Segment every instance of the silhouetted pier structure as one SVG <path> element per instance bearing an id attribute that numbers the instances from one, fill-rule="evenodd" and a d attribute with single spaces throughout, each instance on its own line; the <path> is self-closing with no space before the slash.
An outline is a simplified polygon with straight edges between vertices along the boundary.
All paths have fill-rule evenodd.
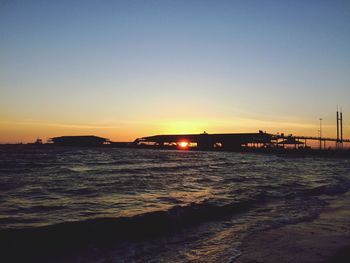
<path id="1" fill-rule="evenodd" d="M 342 150 L 344 143 L 350 143 L 350 139 L 343 139 L 343 114 L 341 109 L 339 112 L 337 107 L 336 118 L 337 137 L 335 138 L 322 137 L 322 118 L 320 118 L 320 124 L 319 137 L 307 136 L 293 136 L 292 134 L 285 136 L 284 133 L 278 134 L 270 134 L 260 130 L 258 133 L 239 133 L 217 134 L 209 134 L 205 132 L 201 134 L 164 135 L 159 135 L 144 137 L 135 140 L 133 144 L 138 146 L 151 147 L 161 147 L 165 148 L 174 147 L 185 149 L 194 148 L 194 149 L 207 150 L 219 149 L 226 150 L 240 150 L 250 148 L 280 149 L 284 147 L 298 149 L 311 149 L 309 142 L 314 141 L 319 142 L 319 150 L 327 150 L 326 142 L 335 143 L 335 149 Z"/>
<path id="2" fill-rule="evenodd" d="M 201 133 L 203 134 L 187 134 L 159 135 L 144 137 L 137 139 L 133 142 L 113 142 L 105 138 L 94 136 L 64 136 L 51 138 L 48 143 L 32 143 L 28 145 L 53 146 L 94 147 L 136 148 L 157 149 L 201 150 L 212 151 L 254 152 L 259 153 L 290 155 L 297 155 L 304 156 L 313 155 L 331 157 L 350 158 L 350 140 L 346 139 L 305 136 L 298 136 L 279 134 L 271 134 L 260 131 L 257 133 L 237 133 L 215 134 Z M 323 148 L 313 147 L 309 147 L 309 141 L 317 141 L 313 145 L 314 147 L 320 139 L 323 142 L 334 142 L 334 147 Z M 348 143 L 347 147 L 343 147 L 343 143 Z"/>
<path id="3" fill-rule="evenodd" d="M 85 135 L 83 136 L 66 136 L 54 137 L 50 139 L 49 138 L 49 142 L 55 144 L 53 145 L 68 146 L 99 146 L 111 143 L 109 139 L 104 138 L 96 136 L 89 135 Z"/>
<path id="4" fill-rule="evenodd" d="M 219 134 L 210 134 L 206 133 L 198 134 L 164 135 L 158 135 L 139 138 L 134 141 L 134 145 L 165 148 L 169 147 L 186 148 L 194 148 L 202 150 L 239 150 L 245 148 L 284 148 L 287 146 L 291 146 L 296 149 L 303 148 L 310 148 L 308 141 L 316 141 L 329 142 L 342 143 L 346 142 L 350 144 L 350 140 L 346 139 L 331 138 L 321 137 L 284 135 L 285 134 L 271 134 L 260 131 L 257 133 L 241 133 Z"/>
<path id="5" fill-rule="evenodd" d="M 286 139 L 291 137 L 297 140 L 309 140 L 320 141 L 337 142 L 343 142 L 349 143 L 350 141 L 350 139 L 342 139 L 342 140 L 334 138 L 325 137 L 321 137 L 305 136 L 294 136 L 292 135 L 288 136 L 274 135 L 279 139 Z"/>
<path id="6" fill-rule="evenodd" d="M 206 133 L 198 134 L 168 135 L 160 135 L 145 137 L 135 140 L 135 144 L 151 145 L 164 147 L 165 146 L 172 146 L 179 145 L 186 143 L 190 146 L 192 145 L 196 148 L 205 150 L 206 149 L 213 149 L 217 148 L 228 149 L 238 149 L 242 147 L 247 146 L 250 144 L 254 144 L 261 147 L 271 144 L 273 136 L 267 133 L 260 132 L 258 133 L 243 133 L 221 134 L 210 134 Z"/>

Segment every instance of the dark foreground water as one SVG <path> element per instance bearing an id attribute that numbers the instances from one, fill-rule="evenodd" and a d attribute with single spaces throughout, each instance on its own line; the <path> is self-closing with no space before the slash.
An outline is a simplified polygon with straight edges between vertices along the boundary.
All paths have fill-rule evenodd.
<path id="1" fill-rule="evenodd" d="M 15 251 L 45 261 L 86 262 L 233 262 L 240 254 L 239 248 L 244 237 L 252 233 L 317 218 L 321 209 L 327 205 L 327 200 L 350 190 L 350 160 L 309 157 L 302 158 L 246 153 L 175 151 L 132 149 L 48 147 L 24 146 L 0 146 L 0 239 L 7 247 L 9 257 Z"/>

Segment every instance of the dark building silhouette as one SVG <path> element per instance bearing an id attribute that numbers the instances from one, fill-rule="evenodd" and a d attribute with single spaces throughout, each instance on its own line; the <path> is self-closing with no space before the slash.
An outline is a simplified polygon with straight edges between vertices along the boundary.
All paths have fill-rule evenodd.
<path id="1" fill-rule="evenodd" d="M 220 145 L 220 148 L 225 149 L 239 149 L 250 144 L 258 144 L 262 147 L 272 143 L 273 136 L 264 132 L 260 131 L 259 133 L 247 133 L 225 134 L 210 134 L 206 133 L 198 134 L 176 135 L 159 135 L 141 138 L 137 139 L 134 143 L 140 144 L 145 143 L 154 143 L 157 145 L 163 145 L 167 144 L 178 143 L 184 141 L 191 143 L 196 143 L 198 149 L 213 149 L 216 145 Z"/>
<path id="2" fill-rule="evenodd" d="M 282 146 L 283 148 L 287 145 L 291 146 L 295 146 L 293 147 L 296 148 L 301 145 L 303 146 L 301 147 L 305 147 L 305 143 L 302 142 L 292 137 L 290 137 L 282 141 L 277 143 L 277 145 Z"/>
<path id="3" fill-rule="evenodd" d="M 54 137 L 49 140 L 51 142 L 55 145 L 70 146 L 100 146 L 104 144 L 109 144 L 110 140 L 105 138 L 94 136 L 63 136 L 59 137 Z"/>

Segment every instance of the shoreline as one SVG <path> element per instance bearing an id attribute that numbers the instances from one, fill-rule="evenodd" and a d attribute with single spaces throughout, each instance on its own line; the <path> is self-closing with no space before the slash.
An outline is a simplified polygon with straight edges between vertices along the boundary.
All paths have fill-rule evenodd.
<path id="1" fill-rule="evenodd" d="M 181 152 L 188 151 L 223 152 L 250 153 L 261 154 L 274 155 L 284 157 L 318 157 L 342 159 L 350 159 L 350 149 L 321 149 L 309 148 L 305 149 L 271 148 L 263 148 L 245 147 L 234 149 L 201 149 L 195 148 L 180 149 L 175 146 L 165 146 L 143 145 L 135 145 L 132 143 L 124 143 L 124 142 L 119 145 L 98 145 L 100 146 L 92 145 L 65 145 L 43 144 L 0 144 L 0 146 L 9 147 L 30 147 L 47 148 L 45 147 L 54 148 L 79 148 L 84 149 L 88 148 L 105 149 L 135 149 L 158 150 L 173 150 Z"/>
<path id="2" fill-rule="evenodd" d="M 350 254 L 350 192 L 333 198 L 329 203 L 329 205 L 322 210 L 318 218 L 310 222 L 303 222 L 296 224 L 254 233 L 244 239 L 240 248 L 242 253 L 240 257 L 234 262 L 239 263 L 278 263 L 287 262 L 310 263 L 342 263 L 349 262 Z"/>

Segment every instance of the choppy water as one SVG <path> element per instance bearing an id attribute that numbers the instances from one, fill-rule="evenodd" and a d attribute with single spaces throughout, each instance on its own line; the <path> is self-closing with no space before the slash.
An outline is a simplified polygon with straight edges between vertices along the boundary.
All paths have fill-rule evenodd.
<path id="1" fill-rule="evenodd" d="M 239 245 L 244 236 L 256 231 L 317 218 L 320 209 L 327 204 L 327 198 L 350 191 L 350 160 L 345 159 L 305 158 L 290 158 L 271 155 L 221 152 L 177 151 L 134 149 L 7 146 L 0 146 L 0 229 L 5 233 L 9 229 L 40 229 L 44 225 L 53 230 L 58 223 L 60 235 L 69 235 L 73 228 L 77 235 L 90 231 L 87 244 L 65 257 L 65 261 L 100 262 L 160 262 L 233 262 L 240 252 Z"/>

